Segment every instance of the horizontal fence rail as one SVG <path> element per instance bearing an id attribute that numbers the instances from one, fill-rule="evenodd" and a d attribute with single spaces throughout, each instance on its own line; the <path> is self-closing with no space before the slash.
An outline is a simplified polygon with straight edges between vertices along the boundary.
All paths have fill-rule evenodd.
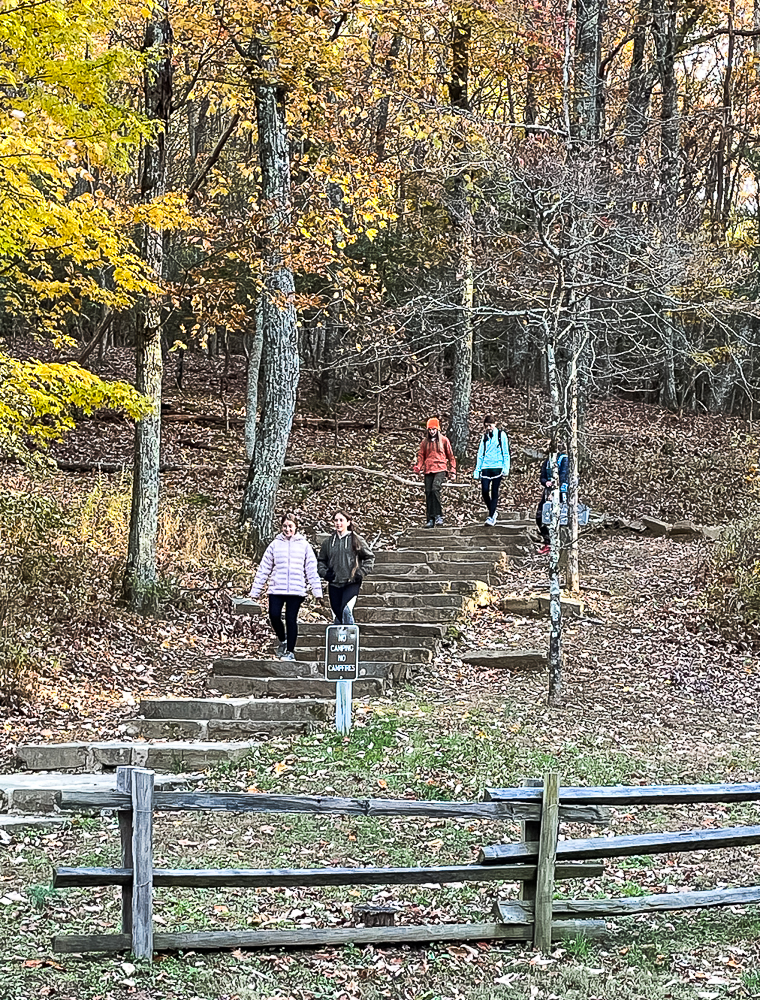
<path id="1" fill-rule="evenodd" d="M 760 886 L 745 888 L 678 892 L 606 899 L 578 900 L 555 900 L 553 904 L 553 915 L 555 919 L 570 918 L 582 919 L 589 918 L 608 918 L 645 913 L 668 912 L 685 909 L 710 908 L 725 906 L 743 906 L 760 903 Z M 497 914 L 504 922 L 533 924 L 533 905 L 522 901 L 509 901 L 496 903 Z"/>
<path id="2" fill-rule="evenodd" d="M 478 881 L 522 881 L 536 878 L 536 865 L 472 865 L 429 867 L 387 868 L 370 867 L 307 869 L 153 869 L 153 884 L 157 887 L 219 888 L 224 887 L 249 888 L 273 887 L 407 884 L 439 884 Z M 53 884 L 55 888 L 116 885 L 123 886 L 132 884 L 133 870 L 125 868 L 63 868 L 55 870 Z M 559 880 L 598 877 L 604 873 L 604 865 L 597 863 L 577 862 L 557 865 L 555 877 Z"/>
<path id="3" fill-rule="evenodd" d="M 602 806 L 662 804 L 689 804 L 730 803 L 760 801 L 760 783 L 739 783 L 735 784 L 658 785 L 640 786 L 561 787 L 559 791 L 559 806 L 587 804 Z M 542 787 L 522 788 L 486 788 L 485 800 L 503 804 L 512 803 L 541 802 L 543 794 Z"/>
<path id="4" fill-rule="evenodd" d="M 541 808 L 540 801 L 469 802 L 393 799 L 366 799 L 318 796 L 272 795 L 264 793 L 234 793 L 157 791 L 153 794 L 155 811 L 221 811 L 275 813 L 297 813 L 319 815 L 358 815 L 372 817 L 390 817 L 504 820 L 539 820 Z M 57 794 L 57 803 L 61 809 L 82 811 L 108 809 L 123 810 L 131 808 L 131 798 L 124 793 L 110 792 L 63 791 Z M 609 818 L 606 810 L 592 804 L 561 806 L 560 819 L 567 822 L 604 823 Z"/>
<path id="5" fill-rule="evenodd" d="M 732 828 L 702 829 L 672 833 L 661 833 L 561 841 L 556 845 L 556 857 L 562 860 L 575 860 L 607 858 L 745 846 L 760 843 L 760 826 L 742 826 Z M 538 856 L 538 845 L 534 843 L 492 845 L 481 849 L 478 860 L 481 865 L 494 862 L 529 863 Z"/>

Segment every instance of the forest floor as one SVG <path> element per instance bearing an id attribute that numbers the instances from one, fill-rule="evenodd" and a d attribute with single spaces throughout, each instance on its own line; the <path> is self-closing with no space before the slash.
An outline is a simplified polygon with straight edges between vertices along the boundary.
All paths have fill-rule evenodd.
<path id="1" fill-rule="evenodd" d="M 243 763 L 206 773 L 204 787 L 472 800 L 487 786 L 506 786 L 556 766 L 566 784 L 758 780 L 760 664 L 752 639 L 736 625 L 721 630 L 709 610 L 715 546 L 646 537 L 630 527 L 641 514 L 713 524 L 730 523 L 743 513 L 745 477 L 757 451 L 753 431 L 738 420 L 672 415 L 642 404 L 601 401 L 589 408 L 584 498 L 606 515 L 606 527 L 583 534 L 580 583 L 587 616 L 565 621 L 565 684 L 560 706 L 546 707 L 546 678 L 470 668 L 458 656 L 463 646 L 546 647 L 547 622 L 482 608 L 449 636 L 441 655 L 388 698 L 357 706 L 357 724 L 346 740 L 330 732 L 263 742 Z M 49 945 L 53 933 L 102 932 L 117 926 L 118 900 L 114 889 L 53 891 L 49 879 L 54 865 L 117 864 L 116 822 L 108 816 L 75 818 L 66 828 L 13 838 L 0 849 L 0 994 L 8 1000 L 45 996 L 69 1000 L 342 1000 L 411 997 L 427 1000 L 589 1000 L 760 997 L 760 912 L 751 908 L 620 920 L 601 941 L 579 939 L 542 958 L 520 947 L 492 944 L 260 954 L 251 952 L 162 956 L 148 969 L 118 958 L 55 957 Z M 248 589 L 252 566 L 235 526 L 245 468 L 238 430 L 178 419 L 166 422 L 163 462 L 185 467 L 165 474 L 160 553 L 167 597 L 161 617 L 140 620 L 115 604 L 129 512 L 128 477 L 68 472 L 31 474 L 12 466 L 0 466 L 0 494 L 9 553 L 3 580 L 15 616 L 16 642 L 25 643 L 41 672 L 30 703 L 5 720 L 1 750 L 4 770 L 12 769 L 14 746 L 33 739 L 113 738 L 144 695 L 204 694 L 213 658 L 270 648 L 264 625 L 232 618 L 229 598 Z M 518 830 L 477 821 L 408 823 L 360 818 L 246 817 L 213 814 L 158 817 L 156 863 L 166 867 L 469 863 L 479 847 Z M 359 890 L 161 891 L 156 898 L 156 922 L 162 929 L 334 926 L 350 923 L 353 903 L 372 900 L 397 905 L 399 923 L 489 919 L 493 903 L 517 887 L 466 885 Z M 387 392 L 380 428 L 328 430 L 300 422 L 292 436 L 288 461 L 361 465 L 411 476 L 410 468 L 426 417 L 446 414 L 447 387 Z M 348 506 L 368 538 L 385 547 L 422 516 L 421 491 L 371 476 L 284 476 L 280 505 L 298 510 L 308 534 L 327 524 L 334 506 Z M 626 895 L 757 883 L 758 848 L 641 858 L 607 864 L 604 877 L 561 890 L 576 895 Z M 503 388 L 477 385 L 473 405 L 473 441 L 487 409 L 504 415 L 515 459 L 504 506 L 533 508 L 543 415 L 535 401 Z M 746 805 L 615 810 L 604 830 L 564 825 L 563 837 L 759 823 L 760 808 Z M 129 425 L 101 419 L 85 422 L 55 454 L 68 463 L 129 461 Z M 207 387 L 218 373 L 207 361 L 181 398 L 166 385 L 171 412 L 222 416 L 221 406 Z M 544 590 L 547 561 L 536 555 L 502 579 L 504 593 Z M 483 516 L 475 487 L 447 492 L 447 517 L 460 524 Z M 371 422 L 376 410 L 356 399 L 339 414 L 349 421 Z M 227 376 L 227 405 L 239 416 L 241 378 Z"/>

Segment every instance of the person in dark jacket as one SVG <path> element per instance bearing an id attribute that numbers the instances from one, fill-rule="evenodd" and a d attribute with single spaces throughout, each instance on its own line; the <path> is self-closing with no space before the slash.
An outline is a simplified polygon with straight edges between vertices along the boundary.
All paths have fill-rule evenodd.
<path id="1" fill-rule="evenodd" d="M 555 489 L 560 488 L 560 503 L 566 503 L 569 477 L 569 461 L 564 444 L 558 446 L 557 460 L 558 482 L 553 479 L 552 470 L 551 454 L 548 453 L 542 464 L 540 472 L 540 479 L 542 490 L 536 513 L 536 522 L 544 543 L 538 554 L 547 554 L 550 549 L 550 535 L 549 526 L 543 523 L 543 505 L 550 500 Z"/>
<path id="2" fill-rule="evenodd" d="M 334 615 L 334 624 L 355 625 L 353 610 L 363 579 L 374 568 L 374 555 L 362 536 L 355 531 L 351 519 L 342 511 L 336 511 L 334 515 L 335 531 L 322 543 L 318 559 L 318 575 L 328 582 L 329 599 Z"/>

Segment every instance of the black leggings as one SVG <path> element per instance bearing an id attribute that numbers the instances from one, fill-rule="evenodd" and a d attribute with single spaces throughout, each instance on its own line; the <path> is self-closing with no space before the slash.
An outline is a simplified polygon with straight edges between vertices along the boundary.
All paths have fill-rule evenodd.
<path id="1" fill-rule="evenodd" d="M 329 598 L 332 610 L 336 618 L 342 623 L 343 617 L 343 612 L 347 604 L 358 596 L 361 584 L 359 583 L 350 583 L 343 586 L 336 586 L 330 582 L 328 588 Z"/>
<path id="2" fill-rule="evenodd" d="M 268 607 L 270 622 L 280 642 L 287 641 L 287 652 L 294 652 L 298 634 L 297 618 L 299 610 L 304 600 L 304 596 L 270 594 L 268 600 Z M 282 615 L 283 607 L 285 607 L 285 623 L 283 626 Z"/>
<path id="3" fill-rule="evenodd" d="M 550 533 L 549 526 L 543 523 L 543 507 L 546 501 L 542 493 L 542 496 L 538 503 L 536 514 L 536 524 L 545 544 L 548 545 L 550 542 Z"/>
<path id="4" fill-rule="evenodd" d="M 499 470 L 491 469 L 482 470 L 481 477 L 481 484 L 483 500 L 489 511 L 489 516 L 493 517 L 497 509 L 502 476 Z"/>

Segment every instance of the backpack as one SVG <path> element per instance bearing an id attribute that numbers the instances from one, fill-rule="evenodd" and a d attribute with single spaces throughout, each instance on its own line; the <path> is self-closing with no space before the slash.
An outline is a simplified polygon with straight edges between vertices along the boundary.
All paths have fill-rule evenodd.
<path id="1" fill-rule="evenodd" d="M 497 432 L 498 434 L 498 443 L 502 456 L 502 461 L 504 462 L 506 458 L 502 436 L 506 438 L 507 448 L 507 452 L 509 452 L 509 438 L 507 432 L 499 428 Z M 486 442 L 486 435 L 484 432 L 483 439 L 484 454 L 485 454 Z"/>

